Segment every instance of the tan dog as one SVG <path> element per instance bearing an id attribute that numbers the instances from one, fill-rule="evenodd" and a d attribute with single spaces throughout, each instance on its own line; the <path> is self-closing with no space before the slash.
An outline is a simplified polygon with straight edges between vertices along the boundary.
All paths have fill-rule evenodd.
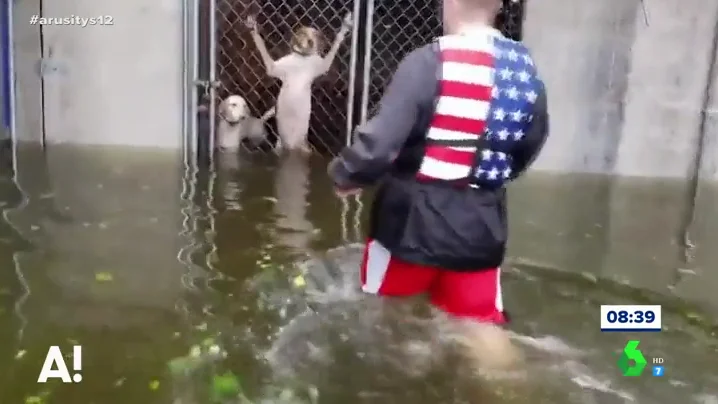
<path id="1" fill-rule="evenodd" d="M 323 35 L 316 29 L 309 27 L 300 27 L 296 29 L 291 41 L 292 52 L 276 61 L 272 59 L 267 50 L 266 45 L 259 32 L 257 25 L 256 18 L 252 16 L 246 19 L 246 26 L 251 30 L 252 36 L 260 54 L 268 75 L 281 80 L 282 85 L 277 98 L 276 111 L 277 127 L 279 138 L 276 148 L 277 153 L 284 149 L 311 152 L 307 139 L 312 108 L 311 92 L 313 82 L 319 77 L 327 73 L 333 62 L 341 44 L 352 27 L 352 16 L 350 12 L 344 19 L 342 26 L 326 56 L 322 57 L 320 52 L 324 42 Z"/>
<path id="2" fill-rule="evenodd" d="M 238 95 L 230 95 L 219 104 L 218 114 L 220 118 L 217 130 L 217 148 L 223 151 L 237 151 L 244 139 L 250 140 L 254 143 L 258 143 L 267 138 L 266 121 L 275 115 L 275 107 L 268 110 L 262 117 L 258 118 L 251 115 L 248 104 L 244 98 Z"/>

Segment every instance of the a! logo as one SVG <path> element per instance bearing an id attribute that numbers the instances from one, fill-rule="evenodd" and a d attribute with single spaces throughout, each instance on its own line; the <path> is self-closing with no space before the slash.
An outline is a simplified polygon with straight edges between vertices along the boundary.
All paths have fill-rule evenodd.
<path id="1" fill-rule="evenodd" d="M 637 348 L 641 341 L 635 340 L 630 340 L 625 346 L 617 364 L 619 368 L 623 373 L 624 376 L 640 376 L 647 364 L 647 362 L 641 351 L 637 349 Z M 633 365 L 631 365 L 631 361 L 634 361 Z"/>

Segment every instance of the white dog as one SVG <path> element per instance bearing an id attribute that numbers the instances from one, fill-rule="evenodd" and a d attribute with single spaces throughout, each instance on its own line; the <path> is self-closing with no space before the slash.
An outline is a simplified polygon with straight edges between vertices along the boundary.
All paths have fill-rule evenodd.
<path id="1" fill-rule="evenodd" d="M 311 88 L 314 80 L 328 72 L 335 58 L 341 44 L 352 27 L 352 16 L 350 12 L 345 18 L 332 46 L 323 58 L 320 54 L 322 39 L 322 34 L 314 28 L 303 26 L 296 29 L 291 41 L 292 52 L 276 61 L 272 59 L 267 50 L 266 45 L 259 32 L 255 16 L 251 16 L 246 20 L 246 24 L 251 31 L 253 39 L 269 76 L 280 79 L 282 84 L 277 100 L 276 109 L 277 129 L 280 138 L 275 151 L 280 152 L 283 148 L 290 151 L 301 150 L 310 154 L 311 150 L 307 142 L 307 138 L 312 107 L 311 102 Z"/>
<path id="2" fill-rule="evenodd" d="M 262 117 L 258 118 L 251 115 L 248 104 L 244 98 L 238 95 L 230 95 L 220 103 L 218 113 L 220 118 L 217 130 L 217 149 L 224 151 L 237 151 L 245 138 L 255 143 L 259 143 L 267 137 L 266 121 L 275 115 L 275 107 L 269 109 Z"/>

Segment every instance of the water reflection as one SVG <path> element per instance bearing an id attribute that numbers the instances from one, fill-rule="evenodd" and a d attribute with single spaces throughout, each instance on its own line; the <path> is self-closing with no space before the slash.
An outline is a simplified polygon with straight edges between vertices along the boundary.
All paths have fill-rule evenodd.
<path id="1" fill-rule="evenodd" d="M 152 377 L 152 366 L 178 347 L 167 343 L 181 324 L 174 305 L 183 298 L 184 290 L 180 282 L 181 266 L 175 257 L 183 242 L 180 237 L 179 192 L 181 183 L 174 153 L 96 149 L 78 150 L 57 146 L 47 151 L 22 146 L 17 153 L 17 183 L 24 194 L 24 202 L 7 213 L 7 220 L 32 244 L 33 248 L 15 256 L 17 268 L 15 281 L 26 285 L 26 292 L 15 301 L 27 325 L 13 328 L 23 333 L 17 344 L 6 344 L 16 351 L 1 362 L 11 365 L 13 378 L 23 382 L 5 384 L 1 402 L 17 402 L 40 394 L 40 390 L 54 389 L 53 399 L 65 403 L 73 397 L 91 396 L 98 386 L 112 386 L 117 383 L 131 389 L 138 381 L 131 382 L 132 376 Z M 86 353 L 83 364 L 84 382 L 74 386 L 42 386 L 34 383 L 47 350 L 52 345 L 68 346 L 81 343 Z M 107 371 L 107 363 L 112 363 L 112 372 Z M 11 327 L 8 321 L 2 328 Z"/>
<path id="2" fill-rule="evenodd" d="M 280 157 L 279 166 L 277 170 L 274 183 L 276 202 L 274 206 L 277 217 L 276 226 L 278 241 L 283 245 L 292 249 L 296 252 L 307 252 L 310 240 L 314 230 L 312 223 L 308 221 L 307 216 L 309 185 L 309 157 L 299 153 L 292 153 Z"/>

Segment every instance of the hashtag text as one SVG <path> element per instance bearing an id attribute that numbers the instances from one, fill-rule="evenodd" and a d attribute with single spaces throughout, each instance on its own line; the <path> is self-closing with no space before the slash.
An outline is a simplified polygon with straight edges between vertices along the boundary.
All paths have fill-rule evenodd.
<path id="1" fill-rule="evenodd" d="M 83 17 L 75 15 L 64 17 L 42 17 L 38 15 L 32 15 L 29 21 L 30 25 L 42 25 L 40 26 L 51 25 L 62 26 L 62 25 L 86 27 L 91 26 L 107 26 L 114 25 L 114 17 L 108 15 L 104 15 L 93 17 Z"/>

